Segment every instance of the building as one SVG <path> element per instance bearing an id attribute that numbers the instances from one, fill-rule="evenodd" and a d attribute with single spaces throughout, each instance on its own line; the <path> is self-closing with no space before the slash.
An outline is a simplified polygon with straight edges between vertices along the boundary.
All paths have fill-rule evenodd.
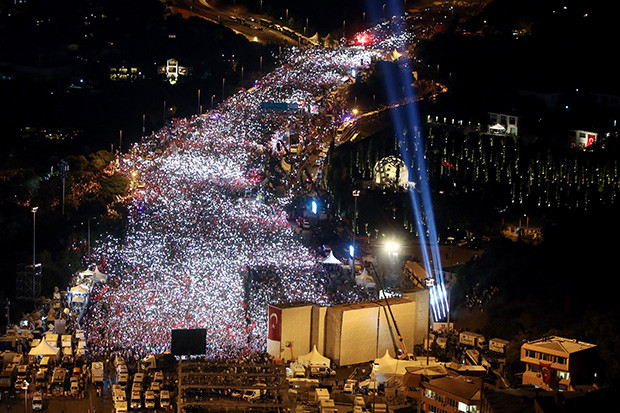
<path id="1" fill-rule="evenodd" d="M 394 344 L 399 345 L 392 318 L 384 300 L 351 303 L 327 307 L 310 304 L 269 305 L 267 313 L 269 329 L 267 343 L 267 352 L 275 357 L 290 360 L 299 355 L 307 353 L 315 346 L 319 352 L 325 355 L 341 366 L 373 361 L 388 351 L 392 357 L 396 357 Z M 408 352 L 413 352 L 414 345 L 423 343 L 428 325 L 428 290 L 406 292 L 402 297 L 389 298 L 390 308 Z"/>
<path id="2" fill-rule="evenodd" d="M 612 389 L 608 388 L 587 392 L 566 392 L 546 391 L 538 388 L 508 389 L 497 389 L 485 388 L 482 392 L 482 399 L 481 403 L 482 411 L 486 413 L 537 413 L 576 412 L 610 411 L 610 406 L 616 405 L 616 398 Z"/>
<path id="3" fill-rule="evenodd" d="M 597 142 L 598 134 L 594 132 L 582 130 L 569 130 L 569 145 L 575 148 L 584 149 Z"/>
<path id="4" fill-rule="evenodd" d="M 158 70 L 160 74 L 165 76 L 168 81 L 172 84 L 176 84 L 180 76 L 186 76 L 188 71 L 187 67 L 180 66 L 178 60 L 172 58 L 167 60 L 165 66 L 160 66 Z"/>
<path id="5" fill-rule="evenodd" d="M 464 412 L 473 413 L 480 412 L 481 395 L 482 385 L 480 378 L 456 377 L 447 376 L 439 378 L 432 379 L 427 382 L 422 381 L 420 384 L 422 393 L 421 403 L 423 412 L 444 413 L 451 413 Z"/>
<path id="6" fill-rule="evenodd" d="M 570 339 L 554 336 L 550 336 L 523 344 L 521 348 L 521 361 L 526 364 L 526 370 L 523 374 L 522 385 L 533 385 L 548 390 L 565 390 L 574 391 L 576 385 L 592 383 L 593 375 L 593 368 L 597 355 L 597 346 L 574 339 Z"/>
<path id="7" fill-rule="evenodd" d="M 518 117 L 513 115 L 489 112 L 489 133 L 498 134 L 518 135 Z"/>
<path id="8" fill-rule="evenodd" d="M 142 73 L 138 67 L 129 67 L 122 66 L 118 67 L 109 67 L 109 76 L 110 80 L 115 81 L 133 81 L 145 78 Z"/>

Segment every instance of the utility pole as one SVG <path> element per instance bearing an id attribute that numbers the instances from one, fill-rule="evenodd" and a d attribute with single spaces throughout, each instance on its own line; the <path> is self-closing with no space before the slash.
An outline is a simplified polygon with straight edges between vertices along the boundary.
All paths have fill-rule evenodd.
<path id="1" fill-rule="evenodd" d="M 65 181 L 68 175 L 69 168 L 69 164 L 63 158 L 60 162 L 60 171 L 62 183 L 62 214 L 64 217 L 65 213 Z"/>
<path id="2" fill-rule="evenodd" d="M 355 250 L 356 244 L 356 228 L 357 206 L 357 200 L 360 194 L 360 190 L 353 190 L 352 194 L 354 198 L 354 213 L 352 221 L 352 245 L 354 249 L 353 251 Z M 351 272 L 353 278 L 355 275 L 355 258 L 353 255 L 352 259 L 352 263 Z"/>
<path id="3" fill-rule="evenodd" d="M 38 209 L 38 205 L 37 207 L 33 207 L 31 210 L 33 214 L 33 265 L 34 268 L 36 264 L 36 217 L 36 213 Z"/>

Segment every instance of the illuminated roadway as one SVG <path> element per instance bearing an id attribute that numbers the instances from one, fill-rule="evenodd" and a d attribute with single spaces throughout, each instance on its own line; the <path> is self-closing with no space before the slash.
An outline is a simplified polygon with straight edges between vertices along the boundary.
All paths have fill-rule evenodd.
<path id="1" fill-rule="evenodd" d="M 251 41 L 256 41 L 264 44 L 269 43 L 292 45 L 298 45 L 297 41 L 277 30 L 261 26 L 259 22 L 260 16 L 251 14 L 241 7 L 220 9 L 215 7 L 204 0 L 173 0 L 169 7 L 173 13 L 179 13 L 186 17 L 197 16 L 216 23 L 220 23 L 229 28 L 235 32 L 243 35 Z M 242 17 L 246 21 L 235 20 Z M 249 21 L 251 17 L 256 21 Z"/>

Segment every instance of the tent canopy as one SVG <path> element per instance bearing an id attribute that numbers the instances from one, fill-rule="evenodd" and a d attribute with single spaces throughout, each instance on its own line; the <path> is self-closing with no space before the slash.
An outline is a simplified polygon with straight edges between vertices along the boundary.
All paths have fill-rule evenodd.
<path id="1" fill-rule="evenodd" d="M 376 284 L 372 277 L 368 274 L 365 268 L 364 268 L 362 272 L 358 275 L 355 278 L 356 283 L 358 286 L 362 286 L 367 288 L 376 287 Z"/>
<path id="2" fill-rule="evenodd" d="M 84 303 L 85 299 L 84 300 L 84 296 L 80 295 L 75 295 L 74 297 L 73 295 L 72 302 L 75 303 Z"/>
<path id="3" fill-rule="evenodd" d="M 107 282 L 108 275 L 107 277 L 107 275 L 100 272 L 97 266 L 94 271 L 94 278 L 95 282 L 103 282 L 103 283 Z"/>
<path id="4" fill-rule="evenodd" d="M 320 354 L 317 349 L 315 344 L 312 350 L 310 353 L 299 356 L 298 361 L 306 367 L 311 366 L 323 366 L 330 367 L 331 362 L 330 359 Z"/>
<path id="5" fill-rule="evenodd" d="M 70 289 L 70 293 L 73 294 L 84 294 L 88 293 L 88 289 L 83 285 L 85 284 L 82 284 L 75 286 Z"/>
<path id="6" fill-rule="evenodd" d="M 50 345 L 44 337 L 38 345 L 30 350 L 29 355 L 34 356 L 52 356 L 57 357 L 58 353 L 59 353 L 59 349 Z"/>
<path id="7" fill-rule="evenodd" d="M 323 259 L 323 264 L 327 264 L 342 265 L 342 262 L 336 258 L 333 254 L 333 251 L 330 251 L 330 253 L 328 257 L 324 260 Z"/>

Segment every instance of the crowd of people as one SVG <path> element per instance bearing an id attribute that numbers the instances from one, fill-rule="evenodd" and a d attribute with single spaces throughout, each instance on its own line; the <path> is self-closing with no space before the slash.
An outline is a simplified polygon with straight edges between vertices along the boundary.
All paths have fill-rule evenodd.
<path id="1" fill-rule="evenodd" d="M 286 52 L 281 66 L 257 82 L 253 88 L 235 94 L 216 109 L 203 115 L 177 120 L 132 147 L 130 151 L 118 159 L 118 169 L 131 180 L 132 193 L 129 199 L 126 235 L 121 239 L 109 236 L 100 240 L 94 255 L 108 278 L 107 284 L 99 284 L 93 289 L 89 307 L 84 319 L 91 352 L 105 355 L 122 349 L 138 356 L 170 350 L 171 329 L 207 328 L 207 354 L 215 358 L 259 354 L 264 350 L 267 329 L 266 304 L 270 302 L 311 302 L 328 305 L 334 298 L 325 285 L 325 271 L 319 259 L 298 239 L 280 202 L 266 201 L 265 167 L 273 149 L 273 141 L 294 130 L 301 136 L 321 141 L 342 122 L 343 113 L 336 113 L 326 96 L 350 76 L 351 69 L 368 66 L 372 60 L 386 56 L 391 50 L 358 46 L 333 49 L 292 49 Z M 294 111 L 261 110 L 261 102 L 297 103 L 299 109 Z M 338 295 L 338 300 L 356 300 L 355 294 Z"/>

